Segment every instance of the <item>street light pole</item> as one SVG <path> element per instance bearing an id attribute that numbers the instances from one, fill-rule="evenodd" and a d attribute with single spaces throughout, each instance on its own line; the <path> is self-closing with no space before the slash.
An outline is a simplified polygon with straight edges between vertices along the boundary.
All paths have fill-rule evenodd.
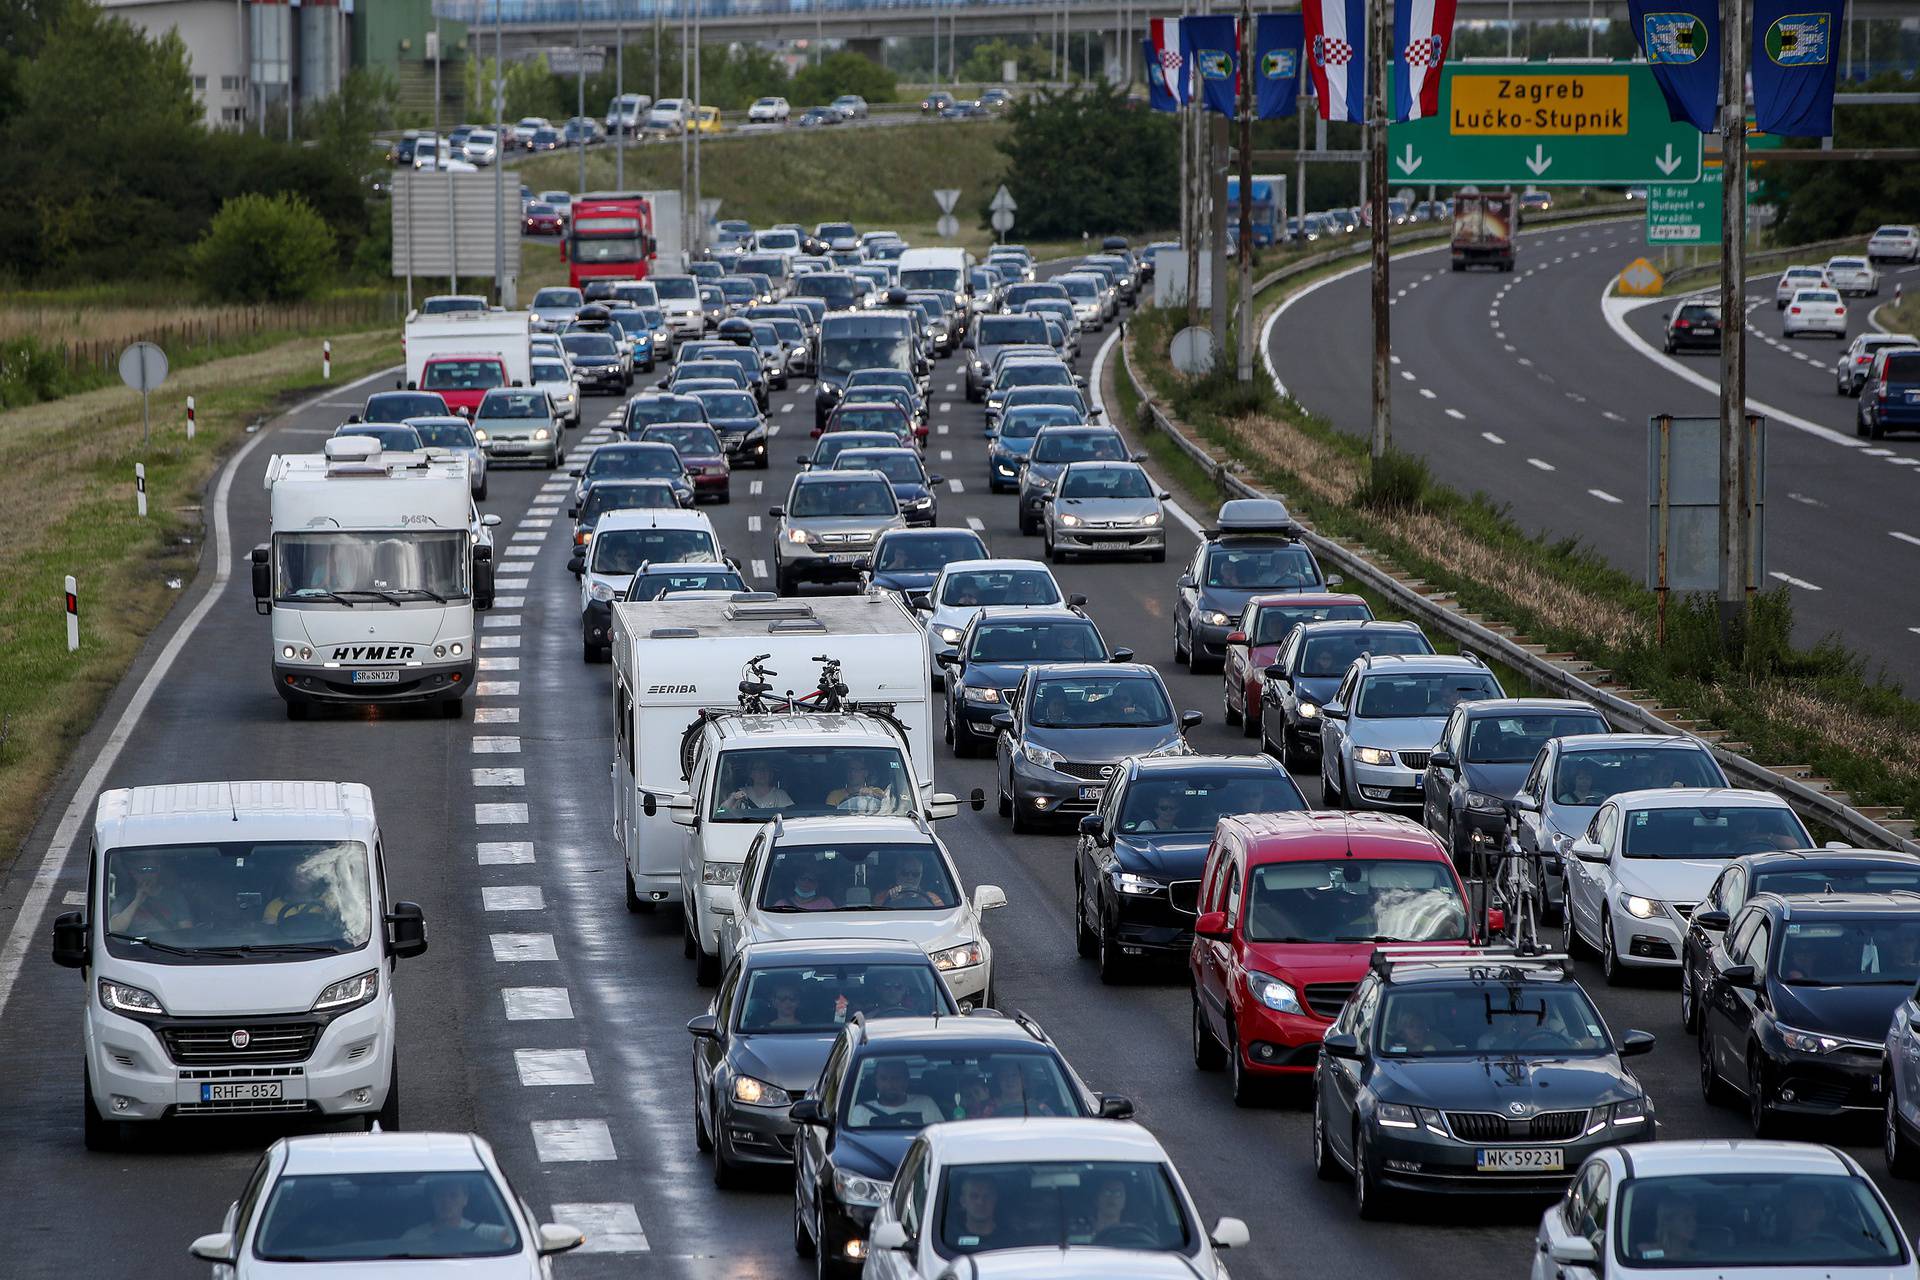
<path id="1" fill-rule="evenodd" d="M 1387 29 L 1385 0 L 1370 0 L 1367 42 L 1367 99 L 1369 127 L 1369 204 L 1371 211 L 1373 356 L 1371 386 L 1371 459 L 1377 464 L 1391 448 L 1389 270 L 1387 136 L 1388 103 L 1385 92 Z"/>
<path id="2" fill-rule="evenodd" d="M 624 20 L 623 9 L 616 9 L 616 34 L 615 57 L 616 63 L 615 136 L 616 171 L 615 190 L 624 190 L 624 154 L 627 129 L 625 117 L 624 88 Z"/>
<path id="3" fill-rule="evenodd" d="M 1722 642 L 1730 642 L 1746 610 L 1752 567 L 1748 464 L 1754 460 L 1749 449 L 1745 396 L 1745 311 L 1744 282 L 1746 192 L 1745 95 L 1748 0 L 1724 0 L 1721 62 L 1722 108 L 1723 236 L 1725 243 L 1721 261 L 1720 304 L 1722 319 L 1719 443 L 1719 515 L 1720 557 L 1717 597 Z"/>
<path id="4" fill-rule="evenodd" d="M 495 182 L 494 237 L 495 303 L 506 306 L 505 211 L 504 179 L 506 152 L 504 129 L 504 74 L 501 0 L 494 0 L 495 68 L 493 92 L 496 184 Z"/>
<path id="5" fill-rule="evenodd" d="M 1256 45 L 1251 0 L 1241 0 L 1238 70 L 1239 74 L 1237 110 L 1239 118 L 1239 283 L 1237 380 L 1243 384 L 1251 382 L 1253 376 L 1252 231 L 1251 207 L 1253 202 L 1252 178 L 1253 58 Z"/>
<path id="6" fill-rule="evenodd" d="M 584 122 L 584 0 L 576 0 L 576 45 L 577 101 L 576 116 Z M 578 184 L 575 192 L 584 192 L 586 188 L 586 137 L 584 128 L 576 128 L 578 161 Z"/>

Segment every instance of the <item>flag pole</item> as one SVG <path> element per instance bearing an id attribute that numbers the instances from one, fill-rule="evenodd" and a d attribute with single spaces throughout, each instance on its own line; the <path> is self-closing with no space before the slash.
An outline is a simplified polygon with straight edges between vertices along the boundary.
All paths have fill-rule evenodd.
<path id="1" fill-rule="evenodd" d="M 1386 0 L 1368 0 L 1367 65 L 1366 97 L 1369 125 L 1369 204 L 1371 211 L 1373 354 L 1371 388 L 1371 458 L 1376 464 L 1391 449 L 1389 275 L 1387 192 L 1387 119 L 1389 111 L 1385 82 L 1387 33 Z"/>
<path id="2" fill-rule="evenodd" d="M 1254 107 L 1252 88 L 1257 44 L 1250 0 L 1241 0 L 1239 26 L 1239 94 L 1237 103 L 1239 118 L 1239 283 L 1237 380 L 1243 384 L 1253 381 L 1252 221 L 1252 122 Z"/>

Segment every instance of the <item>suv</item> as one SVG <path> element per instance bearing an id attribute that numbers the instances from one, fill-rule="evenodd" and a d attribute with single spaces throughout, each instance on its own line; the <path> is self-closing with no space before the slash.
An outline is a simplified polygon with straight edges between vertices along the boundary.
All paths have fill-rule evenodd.
<path id="1" fill-rule="evenodd" d="M 1465 889 L 1444 849 L 1432 835 L 1404 816 L 1360 813 L 1310 812 L 1229 816 L 1220 821 L 1204 868 L 1190 957 L 1193 1051 L 1196 1066 L 1205 1071 L 1229 1067 L 1235 1103 L 1252 1106 L 1268 1079 L 1305 1079 L 1315 1070 L 1324 1034 L 1367 973 L 1377 941 L 1463 944 L 1480 931 L 1471 924 Z"/>
<path id="2" fill-rule="evenodd" d="M 1663 350 L 1670 355 L 1682 350 L 1719 352 L 1721 344 L 1722 313 L 1718 303 L 1696 301 L 1683 303 L 1675 309 L 1664 314 Z"/>
<path id="3" fill-rule="evenodd" d="M 1224 663 L 1228 635 L 1238 628 L 1248 602 L 1256 595 L 1286 592 L 1321 592 L 1344 581 L 1337 575 L 1325 576 L 1309 548 L 1299 540 L 1299 529 L 1284 504 L 1272 499 L 1235 499 L 1224 503 L 1179 580 L 1173 611 L 1173 643 L 1175 660 L 1197 673 Z"/>
<path id="4" fill-rule="evenodd" d="M 1883 347 L 1875 353 L 1861 386 L 1856 421 L 1856 435 L 1878 440 L 1892 430 L 1920 430 L 1920 347 Z"/>
<path id="5" fill-rule="evenodd" d="M 858 1276 L 874 1211 L 887 1195 L 908 1146 L 930 1123 L 1032 1114 L 1125 1120 L 1133 1114 L 1130 1099 L 1090 1091 L 1040 1026 L 1027 1016 L 909 1017 L 874 1019 L 858 1012 L 848 1019 L 814 1087 L 789 1111 L 798 1128 L 795 1144 L 795 1249 L 804 1257 L 818 1255 L 822 1275 Z"/>
<path id="6" fill-rule="evenodd" d="M 1110 649 L 1096 625 L 1077 607 L 1047 606 L 1034 608 L 994 606 L 977 609 L 965 625 L 952 651 L 938 653 L 936 662 L 947 669 L 945 737 L 957 757 L 974 756 L 989 748 L 996 734 L 992 721 L 1004 706 L 1027 667 L 1062 661 L 1133 661 L 1132 649 Z"/>
<path id="7" fill-rule="evenodd" d="M 1909 347 L 1920 348 L 1920 339 L 1911 334 L 1877 333 L 1864 333 L 1854 337 L 1836 362 L 1836 394 L 1857 397 L 1861 392 L 1875 355 L 1880 348 Z"/>
<path id="8" fill-rule="evenodd" d="M 1476 655 L 1361 655 L 1352 663 L 1332 697 L 1320 707 L 1321 777 L 1326 801 L 1347 807 L 1417 809 L 1424 805 L 1424 776 L 1431 752 L 1454 709 L 1462 703 L 1506 696 L 1498 681 Z"/>
<path id="9" fill-rule="evenodd" d="M 1129 757 L 1120 763 L 1096 812 L 1081 819 L 1074 869 L 1074 936 L 1079 955 L 1096 958 L 1103 983 L 1123 981 L 1142 961 L 1186 957 L 1190 951 L 1203 867 L 1219 819 L 1227 815 L 1305 810 L 1307 803 L 1287 772 L 1268 756 Z"/>
<path id="10" fill-rule="evenodd" d="M 995 356 L 1001 347 L 1015 345 L 1035 345 L 1051 348 L 1044 318 L 1036 315 L 1014 314 L 983 315 L 975 316 L 962 345 L 965 352 L 965 394 L 968 401 L 979 402 L 985 398 L 992 374 Z"/>
<path id="11" fill-rule="evenodd" d="M 802 581 L 856 581 L 869 564 L 872 547 L 880 532 L 905 526 L 890 480 L 878 471 L 803 471 L 795 476 L 785 504 L 769 509 L 776 522 L 776 586 L 781 595 L 792 595 Z"/>
<path id="12" fill-rule="evenodd" d="M 1429 757 L 1423 789 L 1423 822 L 1446 842 L 1457 864 L 1465 867 L 1476 837 L 1491 849 L 1497 848 L 1512 825 L 1510 807 L 1545 742 L 1564 736 L 1608 733 L 1610 727 L 1602 714 L 1590 704 L 1576 699 L 1517 698 L 1473 702 L 1457 708 L 1446 722 Z"/>

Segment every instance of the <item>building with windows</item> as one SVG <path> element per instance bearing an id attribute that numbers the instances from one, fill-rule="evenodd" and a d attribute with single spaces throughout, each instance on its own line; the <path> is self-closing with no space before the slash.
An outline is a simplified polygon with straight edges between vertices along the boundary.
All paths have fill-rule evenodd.
<path id="1" fill-rule="evenodd" d="M 210 127 L 262 127 L 269 114 L 283 120 L 286 110 L 324 99 L 337 91 L 347 70 L 355 0 L 98 0 L 103 9 L 154 36 L 177 32 L 187 49 L 194 90 Z"/>

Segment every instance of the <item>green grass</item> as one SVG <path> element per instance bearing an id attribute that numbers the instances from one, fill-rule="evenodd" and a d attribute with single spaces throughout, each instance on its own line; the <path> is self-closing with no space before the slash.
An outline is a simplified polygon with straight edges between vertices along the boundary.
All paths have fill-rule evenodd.
<path id="1" fill-rule="evenodd" d="M 1920 291 L 1912 295 L 1906 295 L 1898 305 L 1887 303 L 1878 313 L 1878 321 L 1891 333 L 1920 333 Z"/>

